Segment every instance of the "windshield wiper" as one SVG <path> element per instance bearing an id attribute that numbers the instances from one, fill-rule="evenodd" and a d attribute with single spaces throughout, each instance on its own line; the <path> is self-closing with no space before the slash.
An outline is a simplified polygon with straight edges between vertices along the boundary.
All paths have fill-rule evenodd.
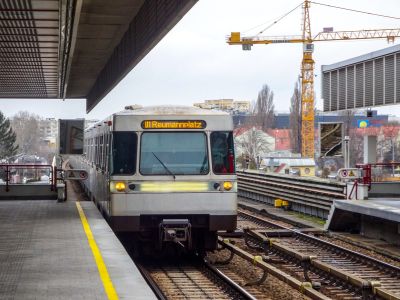
<path id="1" fill-rule="evenodd" d="M 174 181 L 176 178 L 175 174 L 171 172 L 169 168 L 158 158 L 154 152 L 151 153 L 154 155 L 154 156 L 164 168 L 172 177 L 173 175 Z"/>

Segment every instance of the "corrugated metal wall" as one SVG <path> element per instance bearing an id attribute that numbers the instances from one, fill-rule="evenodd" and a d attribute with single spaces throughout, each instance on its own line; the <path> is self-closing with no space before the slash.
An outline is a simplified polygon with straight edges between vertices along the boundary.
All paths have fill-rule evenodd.
<path id="1" fill-rule="evenodd" d="M 322 72 L 322 94 L 324 107 L 324 111 L 332 111 L 357 108 L 362 108 L 383 105 L 388 105 L 400 103 L 400 52 L 394 53 L 355 64 L 351 64 L 340 68 Z"/>

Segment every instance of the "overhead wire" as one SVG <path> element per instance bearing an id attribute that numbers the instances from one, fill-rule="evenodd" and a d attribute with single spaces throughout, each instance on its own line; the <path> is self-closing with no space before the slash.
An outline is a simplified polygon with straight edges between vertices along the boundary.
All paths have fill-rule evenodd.
<path id="1" fill-rule="evenodd" d="M 273 21 L 274 19 L 275 18 L 271 18 L 271 19 L 267 21 L 255 26 L 241 32 L 243 33 L 243 34 L 253 30 L 260 27 L 265 25 Z"/>
<path id="2" fill-rule="evenodd" d="M 337 6 L 318 2 L 310 1 L 310 3 L 322 6 L 324 6 L 337 9 L 345 10 L 358 13 L 370 15 L 387 18 L 393 19 L 400 20 L 400 17 L 396 17 L 387 15 L 380 14 L 364 11 L 353 9 Z M 274 21 L 262 30 L 257 33 L 256 36 L 260 35 L 261 34 L 271 27 L 276 24 L 280 21 L 298 8 L 302 5 L 303 5 L 304 1 L 302 1 L 302 2 L 291 10 L 280 17 L 276 20 Z M 248 32 L 261 26 L 269 22 L 265 22 L 261 24 L 260 24 L 242 32 L 244 33 Z"/>
<path id="3" fill-rule="evenodd" d="M 291 10 L 280 17 L 276 20 L 274 21 L 262 30 L 257 33 L 256 36 L 260 35 L 261 34 L 271 27 L 276 24 L 288 15 L 294 11 L 298 8 L 303 5 L 304 2 L 302 0 L 302 2 Z M 265 22 L 261 24 L 253 27 L 243 32 L 248 32 L 265 24 L 269 22 Z"/>
<path id="4" fill-rule="evenodd" d="M 359 13 L 376 16 L 393 19 L 400 20 L 400 17 L 397 17 L 385 15 L 375 13 L 364 11 L 353 9 L 336 6 L 322 3 L 311 1 L 309 1 L 313 4 L 324 6 L 337 9 L 345 10 Z"/>

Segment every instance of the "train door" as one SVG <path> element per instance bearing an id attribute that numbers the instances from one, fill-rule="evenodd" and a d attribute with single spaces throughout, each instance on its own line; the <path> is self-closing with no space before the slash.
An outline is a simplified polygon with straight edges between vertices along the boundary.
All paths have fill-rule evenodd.
<path id="1" fill-rule="evenodd" d="M 111 142 L 111 133 L 109 132 L 105 134 L 104 147 L 104 176 L 103 180 L 104 184 L 103 189 L 104 201 L 104 206 L 109 216 L 111 214 L 110 195 L 110 179 L 109 164 L 110 160 Z"/>
<path id="2" fill-rule="evenodd" d="M 99 187 L 99 175 L 98 177 L 99 169 L 99 137 L 97 134 L 94 138 L 94 154 L 93 177 L 94 181 L 92 182 L 93 186 L 93 191 L 96 204 L 99 206 L 99 194 L 100 196 Z"/>
<path id="3" fill-rule="evenodd" d="M 104 212 L 109 213 L 108 194 L 108 182 L 109 178 L 108 171 L 108 160 L 107 156 L 108 150 L 108 144 L 109 134 L 105 133 L 101 133 L 98 139 L 98 149 L 97 172 L 97 184 L 98 200 Z"/>

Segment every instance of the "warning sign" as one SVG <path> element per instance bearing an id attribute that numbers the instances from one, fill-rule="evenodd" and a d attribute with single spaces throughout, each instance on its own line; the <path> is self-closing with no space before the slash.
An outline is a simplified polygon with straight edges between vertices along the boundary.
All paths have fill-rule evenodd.
<path id="1" fill-rule="evenodd" d="M 361 178 L 361 174 L 360 169 L 354 168 L 351 168 L 347 169 L 339 169 L 338 172 L 338 177 L 342 179 L 356 179 Z"/>
<path id="2" fill-rule="evenodd" d="M 65 179 L 68 180 L 85 180 L 88 178 L 88 174 L 87 171 L 83 170 L 73 169 L 67 169 L 69 170 L 64 170 L 65 175 Z"/>

